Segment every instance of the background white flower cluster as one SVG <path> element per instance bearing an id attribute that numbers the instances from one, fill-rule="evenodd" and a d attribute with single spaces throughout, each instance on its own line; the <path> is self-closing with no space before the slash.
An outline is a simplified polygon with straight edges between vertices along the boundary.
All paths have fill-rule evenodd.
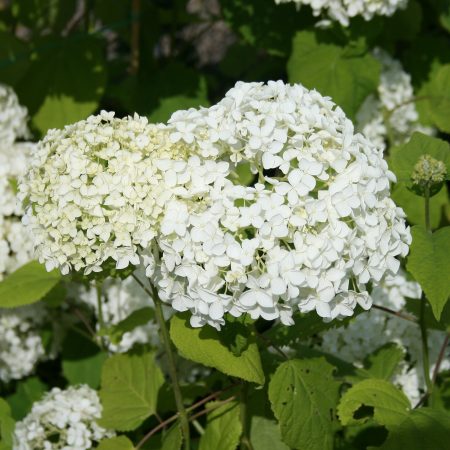
<path id="1" fill-rule="evenodd" d="M 391 16 L 398 10 L 406 7 L 408 0 L 274 0 L 277 4 L 294 2 L 297 6 L 308 5 L 312 8 L 314 16 L 319 16 L 323 15 L 328 18 L 334 21 L 338 21 L 343 26 L 349 27 L 350 19 L 357 16 L 361 16 L 368 21 L 372 19 L 376 16 Z"/>
<path id="2" fill-rule="evenodd" d="M 207 197 L 194 208 L 177 201 L 169 203 L 158 242 L 162 254 L 153 276 L 163 301 L 170 302 L 175 310 L 192 312 L 192 326 L 208 324 L 218 327 L 223 324 L 226 311 L 235 316 L 247 313 L 254 319 L 261 317 L 267 320 L 279 319 L 289 325 L 293 311 L 315 311 L 327 320 L 351 315 L 357 303 L 368 309 L 371 301 L 365 288 L 368 282 L 378 283 L 387 274 L 395 274 L 400 266 L 397 257 L 406 255 L 411 238 L 402 212 L 389 197 L 389 182 L 394 179 L 380 151 L 361 135 L 354 133 L 353 125 L 332 101 L 299 85 L 290 86 L 281 82 L 239 83 L 216 105 L 208 109 L 177 112 L 169 122 L 179 137 L 187 142 L 193 139 L 208 144 L 233 162 L 249 161 L 259 181 L 254 187 L 235 185 L 225 177 L 226 169 L 215 181 Z"/>
<path id="3" fill-rule="evenodd" d="M 0 84 L 0 281 L 6 276 L 33 258 L 33 244 L 29 234 L 21 222 L 23 208 L 17 198 L 17 188 L 18 178 L 26 173 L 30 155 L 34 150 L 36 144 L 20 141 L 29 137 L 27 122 L 27 110 L 19 104 L 17 96 L 10 87 Z M 37 304 L 16 309 L 0 309 L 0 380 L 6 382 L 19 379 L 32 373 L 37 363 L 47 357 L 41 335 L 42 328 L 50 322 L 43 305 Z"/>
<path id="4" fill-rule="evenodd" d="M 14 437 L 15 443 L 14 450 L 76 450 L 93 448 L 104 438 L 114 436 L 114 432 L 100 427 L 95 421 L 101 417 L 102 408 L 96 391 L 85 385 L 72 386 L 64 390 L 55 387 L 41 399 L 33 404 L 31 411 L 23 420 L 16 423 Z"/>
<path id="5" fill-rule="evenodd" d="M 398 145 L 407 141 L 414 132 L 418 131 L 430 135 L 436 133 L 433 128 L 421 125 L 419 121 L 419 115 L 414 102 L 414 93 L 410 75 L 403 70 L 400 62 L 394 59 L 384 50 L 377 48 L 372 52 L 381 64 L 381 70 L 380 83 L 377 90 L 377 95 L 372 94 L 368 96 L 360 108 L 356 116 L 356 129 L 362 133 L 374 144 L 379 148 L 386 149 L 387 144 Z"/>
<path id="6" fill-rule="evenodd" d="M 365 358 L 383 345 L 392 342 L 396 343 L 404 349 L 408 357 L 402 363 L 394 380 L 411 400 L 413 405 L 417 404 L 424 391 L 425 385 L 422 364 L 422 343 L 419 324 L 388 314 L 378 309 L 373 309 L 367 313 L 356 316 L 347 326 L 331 329 L 321 334 L 317 348 L 336 356 L 350 363 L 360 366 Z M 407 280 L 405 273 L 401 272 L 397 275 L 387 279 L 379 286 L 373 290 L 371 295 L 375 304 L 389 308 L 395 311 L 404 310 L 407 298 L 412 299 L 421 299 L 421 287 L 415 282 Z M 445 337 L 445 331 L 431 330 L 428 336 L 428 344 L 430 353 L 431 373 L 433 370 Z M 450 369 L 450 359 L 447 348 L 440 370 Z"/>

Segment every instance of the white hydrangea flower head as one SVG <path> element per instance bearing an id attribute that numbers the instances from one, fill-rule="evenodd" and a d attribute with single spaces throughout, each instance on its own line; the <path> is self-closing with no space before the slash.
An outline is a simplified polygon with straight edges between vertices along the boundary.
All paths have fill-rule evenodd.
<path id="1" fill-rule="evenodd" d="M 29 202 L 24 222 L 31 227 L 39 260 L 46 264 L 48 271 L 58 266 L 64 274 L 72 270 L 88 273 L 101 271 L 103 262 L 114 259 L 117 269 L 139 264 L 138 249 L 147 247 L 158 231 L 160 217 L 169 199 L 174 195 L 186 195 L 185 185 L 190 182 L 191 174 L 200 194 L 204 183 L 202 178 L 192 175 L 198 167 L 192 163 L 191 173 L 186 171 L 186 160 L 193 155 L 195 149 L 184 141 L 172 142 L 164 125 L 150 125 L 146 118 L 137 116 L 121 119 L 113 118 L 114 114 L 103 111 L 100 115 L 90 117 L 86 120 L 67 126 L 62 130 L 50 130 L 36 151 L 27 177 L 20 186 L 21 197 Z"/>
<path id="2" fill-rule="evenodd" d="M 37 363 L 47 358 L 40 332 L 43 326 L 46 322 L 46 310 L 40 305 L 33 305 L 14 309 L 0 309 L 0 380 L 6 382 L 20 379 L 32 373 Z"/>
<path id="3" fill-rule="evenodd" d="M 422 369 L 422 345 L 420 329 L 417 324 L 373 308 L 370 312 L 355 317 L 347 326 L 331 329 L 321 334 L 318 347 L 322 350 L 348 362 L 360 366 L 366 357 L 385 344 L 393 342 L 401 346 L 409 354 L 408 363 L 403 364 L 395 378 L 395 382 L 401 387 L 414 404 L 421 398 L 421 392 L 425 385 Z M 417 282 L 408 281 L 405 273 L 401 272 L 395 276 L 385 279 L 381 285 L 375 288 L 372 293 L 373 303 L 398 311 L 404 308 L 406 304 L 406 298 L 421 299 L 421 289 Z M 432 366 L 436 363 L 440 349 L 446 334 L 437 330 L 431 330 L 428 337 L 429 341 L 430 359 Z M 447 355 L 441 366 L 441 371 L 450 368 L 450 359 Z"/>
<path id="4" fill-rule="evenodd" d="M 290 3 L 294 2 L 299 7 L 304 5 L 308 5 L 312 8 L 313 16 L 323 16 L 329 19 L 323 21 L 338 21 L 342 26 L 349 27 L 350 19 L 357 16 L 362 16 L 367 22 L 377 16 L 392 16 L 397 10 L 406 8 L 408 0 L 275 0 L 275 4 Z"/>
<path id="5" fill-rule="evenodd" d="M 5 148 L 10 146 L 19 138 L 27 138 L 29 135 L 27 124 L 27 120 L 28 112 L 26 108 L 20 105 L 17 95 L 11 87 L 0 83 L 0 146 Z"/>
<path id="6" fill-rule="evenodd" d="M 23 208 L 18 200 L 16 191 L 17 179 L 26 172 L 29 156 L 34 146 L 32 143 L 14 143 L 10 146 L 4 147 L 0 144 L 0 280 L 2 280 L 5 274 L 11 272 L 32 259 L 33 253 L 33 246 L 28 234 L 21 222 L 20 217 L 23 213 Z"/>
<path id="7" fill-rule="evenodd" d="M 101 417 L 102 407 L 96 391 L 85 385 L 72 386 L 64 390 L 54 388 L 39 401 L 34 403 L 30 413 L 21 421 L 16 423 L 14 435 L 14 450 L 35 450 L 39 449 L 52 450 L 85 450 L 93 448 L 103 439 L 114 436 L 114 432 L 100 427 L 95 421 Z"/>
<path id="8" fill-rule="evenodd" d="M 355 134 L 351 123 L 340 108 L 329 99 L 298 85 L 287 85 L 280 81 L 267 83 L 237 83 L 218 104 L 210 108 L 176 113 L 169 122 L 175 130 L 189 129 L 189 134 L 174 131 L 174 138 L 196 143 L 199 147 L 212 149 L 211 153 L 235 162 L 248 161 L 259 178 L 254 187 L 235 185 L 230 181 L 227 168 L 214 160 L 208 173 L 214 180 L 208 193 L 191 208 L 175 199 L 169 202 L 158 241 L 161 254 L 152 277 L 162 299 L 178 311 L 190 310 L 192 326 L 208 324 L 219 328 L 223 323 L 225 312 L 237 316 L 247 313 L 254 319 L 261 317 L 267 320 L 279 319 L 286 324 L 292 323 L 292 311 L 308 312 L 314 310 L 326 320 L 352 315 L 357 303 L 368 309 L 371 301 L 365 286 L 370 282 L 376 285 L 387 275 L 396 273 L 399 267 L 398 257 L 406 256 L 411 238 L 401 209 L 396 207 L 389 195 L 389 182 L 395 179 L 378 149 L 360 134 Z"/>
<path id="9" fill-rule="evenodd" d="M 377 47 L 372 53 L 380 61 L 382 69 L 377 95 L 369 95 L 363 103 L 356 116 L 356 128 L 378 147 L 384 149 L 389 139 L 391 145 L 399 145 L 408 140 L 414 132 L 419 131 L 430 136 L 436 132 L 433 128 L 424 126 L 419 123 L 419 116 L 414 101 L 414 93 L 410 75 L 405 72 L 400 62 L 392 57 L 385 51 Z"/>
<path id="10" fill-rule="evenodd" d="M 108 278 L 103 284 L 102 289 L 102 313 L 104 324 L 106 328 L 117 324 L 128 317 L 134 312 L 143 308 L 154 307 L 153 303 L 149 296 L 142 288 L 131 276 L 124 280 Z M 159 347 L 160 343 L 158 327 L 154 321 L 149 321 L 147 324 L 139 326 L 130 331 L 125 333 L 119 343 L 115 344 L 108 342 L 108 350 L 113 353 L 124 353 L 131 349 L 135 344 L 149 344 L 155 347 Z M 77 296 L 78 300 L 87 304 L 94 309 L 97 319 L 97 331 L 100 327 L 98 316 L 98 306 L 97 293 L 95 288 L 87 289 L 83 288 L 77 292 Z"/>

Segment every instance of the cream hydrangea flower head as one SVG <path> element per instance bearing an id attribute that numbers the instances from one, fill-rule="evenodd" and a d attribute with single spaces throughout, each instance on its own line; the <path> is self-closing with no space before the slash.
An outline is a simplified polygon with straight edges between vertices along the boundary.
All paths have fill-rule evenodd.
<path id="1" fill-rule="evenodd" d="M 31 412 L 21 421 L 16 423 L 14 435 L 14 450 L 34 450 L 38 449 L 55 450 L 87 450 L 95 447 L 102 439 L 114 436 L 114 432 L 105 429 L 96 424 L 96 420 L 101 417 L 102 407 L 96 391 L 85 385 L 72 386 L 64 390 L 54 388 L 39 401 L 34 403 Z"/>
<path id="2" fill-rule="evenodd" d="M 406 256 L 411 238 L 401 209 L 396 207 L 390 197 L 389 183 L 395 179 L 378 149 L 360 134 L 355 134 L 351 123 L 340 108 L 329 99 L 298 85 L 289 86 L 280 81 L 267 83 L 237 83 L 219 104 L 207 109 L 178 112 L 169 120 L 178 138 L 193 142 L 192 135 L 222 156 L 227 155 L 232 162 L 249 161 L 259 181 L 252 187 L 234 185 L 223 172 L 197 208 L 188 209 L 175 201 L 169 203 L 162 225 L 159 241 L 161 258 L 152 277 L 162 299 L 179 311 L 190 310 L 192 326 L 212 325 L 220 328 L 227 312 L 236 317 L 248 312 L 252 318 L 279 319 L 286 324 L 291 324 L 294 310 L 314 311 L 327 320 L 351 315 L 358 302 L 365 308 L 371 307 L 366 285 L 379 283 L 386 274 L 395 274 L 400 266 L 397 257 Z M 190 124 L 189 136 L 180 132 Z"/>
<path id="3" fill-rule="evenodd" d="M 20 187 L 21 198 L 29 202 L 24 222 L 31 227 L 39 260 L 45 263 L 48 270 L 59 267 L 63 273 L 82 270 L 86 273 L 101 271 L 103 263 L 109 259 L 115 260 L 117 269 L 139 264 L 138 249 L 147 247 L 158 231 L 160 217 L 169 199 L 174 195 L 181 197 L 188 195 L 185 185 L 196 179 L 186 168 L 189 160 L 190 167 L 195 169 L 199 164 L 195 156 L 195 149 L 184 141 L 173 142 L 169 137 L 169 133 L 163 125 L 148 124 L 147 119 L 137 116 L 122 119 L 114 118 L 114 114 L 103 111 L 98 115 L 65 127 L 63 130 L 50 130 L 39 146 L 32 160 L 30 170 Z M 203 180 L 199 178 L 196 188 L 201 192 Z"/>
<path id="4" fill-rule="evenodd" d="M 274 0 L 277 4 L 294 2 L 297 6 L 308 5 L 312 8 L 314 17 L 322 15 L 334 21 L 338 21 L 342 26 L 348 26 L 350 19 L 357 16 L 362 16 L 367 22 L 377 16 L 392 16 L 398 9 L 402 9 L 406 7 L 408 0 Z"/>
<path id="5" fill-rule="evenodd" d="M 400 62 L 392 57 L 384 50 L 377 48 L 372 53 L 380 61 L 382 69 L 379 84 L 376 95 L 371 94 L 365 100 L 357 113 L 355 122 L 357 130 L 364 134 L 371 142 L 384 150 L 388 141 L 392 145 L 398 145 L 407 141 L 415 131 L 419 131 L 425 134 L 431 135 L 435 133 L 434 129 L 420 124 L 418 112 L 414 103 L 414 93 L 410 75 L 405 72 Z"/>

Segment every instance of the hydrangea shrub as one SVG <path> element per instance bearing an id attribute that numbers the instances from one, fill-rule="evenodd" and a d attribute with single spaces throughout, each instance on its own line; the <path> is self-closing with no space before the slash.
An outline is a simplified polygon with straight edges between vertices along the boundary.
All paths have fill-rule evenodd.
<path id="1" fill-rule="evenodd" d="M 450 178 L 450 24 L 446 2 L 419 0 L 345 1 L 229 0 L 146 2 L 34 2 L 32 6 L 14 0 L 0 5 L 0 241 L 0 450 L 268 450 L 446 449 L 450 440 L 450 283 L 450 205 L 447 186 Z"/>

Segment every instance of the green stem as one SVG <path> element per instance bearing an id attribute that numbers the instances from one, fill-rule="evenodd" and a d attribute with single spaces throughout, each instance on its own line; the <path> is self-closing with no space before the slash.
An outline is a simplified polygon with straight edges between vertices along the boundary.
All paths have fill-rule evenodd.
<path id="1" fill-rule="evenodd" d="M 248 383 L 244 381 L 242 388 L 241 394 L 240 409 L 240 418 L 242 426 L 242 430 L 241 443 L 242 448 L 246 448 L 248 450 L 254 450 L 249 436 L 249 424 L 247 411 L 248 407 Z"/>
<path id="2" fill-rule="evenodd" d="M 97 311 L 98 319 L 100 326 L 101 330 L 104 326 L 103 305 L 102 307 L 102 284 L 100 281 L 96 280 L 96 284 L 97 304 Z"/>
<path id="3" fill-rule="evenodd" d="M 177 373 L 174 353 L 172 347 L 168 329 L 163 315 L 162 302 L 155 287 L 150 283 L 151 290 L 145 287 L 139 278 L 133 274 L 133 277 L 138 283 L 150 296 L 153 300 L 155 305 L 155 316 L 159 326 L 165 351 L 167 356 L 169 373 L 172 382 L 172 386 L 178 413 L 180 418 L 180 422 L 184 439 L 184 450 L 190 450 L 190 431 L 188 414 L 184 405 L 183 399 Z"/>
<path id="4" fill-rule="evenodd" d="M 426 397 L 430 398 L 433 389 L 433 385 L 430 374 L 430 365 L 429 358 L 428 339 L 426 321 L 425 313 L 426 311 L 426 303 L 427 299 L 424 293 L 422 293 L 420 313 L 420 324 L 422 344 L 422 358 L 424 377 L 427 389 Z M 431 233 L 430 218 L 430 210 L 429 206 L 430 194 L 428 185 L 425 189 L 425 224 L 427 232 Z"/>

